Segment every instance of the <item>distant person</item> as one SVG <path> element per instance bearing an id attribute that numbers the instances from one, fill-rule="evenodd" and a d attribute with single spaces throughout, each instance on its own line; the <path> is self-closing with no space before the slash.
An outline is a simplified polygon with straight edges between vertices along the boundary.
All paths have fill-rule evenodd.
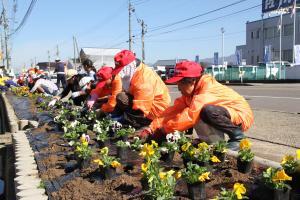
<path id="1" fill-rule="evenodd" d="M 164 137 L 166 134 L 174 132 L 176 130 L 181 131 L 185 131 L 194 127 L 200 139 L 213 139 L 212 136 L 215 131 L 210 132 L 210 127 L 219 132 L 220 134 L 220 140 L 224 140 L 224 132 L 229 136 L 228 144 L 230 149 L 234 150 L 238 150 L 240 141 L 245 137 L 243 133 L 250 128 L 254 120 L 252 111 L 246 100 L 240 95 L 232 89 L 217 82 L 211 75 L 203 74 L 203 69 L 198 63 L 190 61 L 184 61 L 176 64 L 174 76 L 166 81 L 168 83 L 176 83 L 182 96 L 176 99 L 173 106 L 167 108 L 161 116 L 153 120 L 153 121 L 148 129 L 147 128 L 140 132 L 140 137 L 147 137 L 152 134 L 157 138 Z"/>
<path id="2" fill-rule="evenodd" d="M 62 63 L 58 57 L 55 61 L 56 62 L 55 71 L 53 71 L 57 73 L 57 87 L 60 88 L 60 82 L 62 85 L 63 89 L 66 88 L 66 76 L 65 76 L 67 69 L 66 65 L 63 62 Z"/>
<path id="3" fill-rule="evenodd" d="M 34 74 L 32 77 L 34 81 L 34 85 L 31 89 L 30 92 L 32 93 L 37 91 L 37 92 L 45 94 L 47 96 L 54 96 L 58 94 L 59 90 L 56 84 L 49 80 L 44 79 L 40 78 Z"/>
<path id="4" fill-rule="evenodd" d="M 87 75 L 88 76 L 94 79 L 95 81 L 96 79 L 96 74 L 97 70 L 96 69 L 93 65 L 93 62 L 89 59 L 87 59 L 83 61 L 82 64 L 85 71 Z"/>

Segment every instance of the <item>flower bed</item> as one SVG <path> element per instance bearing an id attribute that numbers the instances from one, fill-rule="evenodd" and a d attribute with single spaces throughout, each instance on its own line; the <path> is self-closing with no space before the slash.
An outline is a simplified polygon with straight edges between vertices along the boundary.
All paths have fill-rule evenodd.
<path id="1" fill-rule="evenodd" d="M 50 199 L 143 199 L 150 196 L 146 189 L 150 187 L 149 180 L 144 181 L 145 175 L 150 166 L 148 162 L 154 162 L 152 156 L 161 152 L 168 153 L 176 151 L 173 159 L 169 158 L 164 161 L 159 160 L 160 154 L 157 158 L 158 172 L 155 176 L 162 183 L 166 182 L 166 185 L 158 185 L 162 190 L 155 192 L 167 193 L 168 190 L 173 190 L 175 199 L 189 199 L 190 195 L 187 182 L 194 184 L 197 179 L 205 184 L 205 200 L 232 194 L 233 200 L 246 195 L 251 199 L 270 199 L 268 188 L 262 186 L 262 176 L 264 171 L 268 173 L 265 168 L 255 163 L 250 173 L 239 173 L 237 166 L 237 157 L 226 156 L 225 161 L 220 164 L 218 158 L 207 153 L 213 151 L 205 143 L 194 146 L 186 141 L 177 146 L 164 143 L 159 147 L 153 142 L 143 146 L 141 152 L 136 150 L 142 147 L 137 141 L 130 149 L 126 141 L 126 136 L 132 132 L 131 128 L 123 129 L 115 138 L 106 127 L 110 123 L 92 122 L 91 113 L 83 120 L 76 122 L 78 112 L 68 113 L 61 110 L 57 110 L 71 117 L 72 121 L 62 121 L 58 116 L 55 120 L 65 126 L 59 130 L 52 122 L 27 133 L 28 138 L 34 151 L 39 170 L 39 173 Z M 184 154 L 190 150 L 197 155 L 197 161 L 214 162 L 207 166 L 207 171 L 197 168 L 194 161 L 191 165 L 192 158 Z M 245 141 L 241 144 L 245 151 L 239 154 L 240 159 L 251 160 L 250 144 Z M 215 155 L 224 153 L 224 144 L 219 144 L 213 149 Z M 113 168 L 112 177 L 108 177 L 102 172 L 105 167 Z M 118 148 L 127 148 L 126 154 L 122 156 L 122 160 L 118 159 Z M 102 139 L 110 142 L 105 144 L 109 148 L 105 149 L 99 146 Z M 289 178 L 277 174 L 275 178 L 283 182 Z M 186 169 L 198 171 L 196 179 Z M 172 142 L 177 136 L 166 138 Z M 269 180 L 273 181 L 273 175 L 269 175 Z M 84 121 L 88 126 L 80 126 Z M 98 137 L 105 132 L 106 137 Z M 119 162 L 123 163 L 120 168 Z M 85 134 L 79 139 L 81 134 Z M 197 166 L 202 163 L 197 162 Z M 117 133 L 118 129 L 113 131 Z"/>

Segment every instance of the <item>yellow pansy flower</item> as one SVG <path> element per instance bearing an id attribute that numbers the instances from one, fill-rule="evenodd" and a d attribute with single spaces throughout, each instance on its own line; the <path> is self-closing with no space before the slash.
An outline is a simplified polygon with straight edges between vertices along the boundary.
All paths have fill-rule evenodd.
<path id="1" fill-rule="evenodd" d="M 226 148 L 224 149 L 223 149 L 222 153 L 227 153 L 228 150 Z"/>
<path id="2" fill-rule="evenodd" d="M 251 142 L 247 139 L 242 139 L 240 143 L 240 148 L 241 150 L 246 149 L 250 149 L 251 147 Z"/>
<path id="3" fill-rule="evenodd" d="M 185 152 L 186 152 L 191 145 L 191 144 L 192 143 L 189 142 L 185 143 L 183 146 L 182 144 L 181 150 Z"/>
<path id="4" fill-rule="evenodd" d="M 155 147 L 156 149 L 158 146 L 157 141 L 156 143 L 153 139 L 151 142 L 151 145 Z"/>
<path id="5" fill-rule="evenodd" d="M 266 170 L 267 174 L 271 174 L 272 171 L 272 167 L 270 167 Z"/>
<path id="6" fill-rule="evenodd" d="M 159 176 L 161 180 L 162 178 L 162 180 L 166 178 L 166 173 L 164 172 L 159 172 Z"/>
<path id="7" fill-rule="evenodd" d="M 209 148 L 208 144 L 205 142 L 201 142 L 203 143 L 199 143 L 198 146 L 199 149 L 204 150 Z"/>
<path id="8" fill-rule="evenodd" d="M 100 153 L 104 155 L 108 155 L 108 147 L 105 147 L 101 149 L 100 152 Z"/>
<path id="9" fill-rule="evenodd" d="M 212 156 L 210 160 L 214 163 L 217 163 L 222 162 L 217 158 L 219 157 L 213 156 Z"/>
<path id="10" fill-rule="evenodd" d="M 88 147 L 88 143 L 89 142 L 85 141 L 81 144 L 85 147 Z"/>
<path id="11" fill-rule="evenodd" d="M 177 171 L 174 176 L 177 180 L 178 179 L 181 178 L 182 174 L 181 171 Z"/>
<path id="12" fill-rule="evenodd" d="M 300 159 L 300 149 L 296 150 L 296 156 L 299 161 Z"/>
<path id="13" fill-rule="evenodd" d="M 155 153 L 152 145 L 146 144 L 144 144 L 140 153 L 141 156 L 146 157 L 146 156 L 148 157 L 154 154 Z"/>
<path id="14" fill-rule="evenodd" d="M 172 176 L 175 172 L 174 170 L 169 170 L 167 173 L 168 176 Z"/>
<path id="15" fill-rule="evenodd" d="M 113 161 L 111 164 L 111 165 L 113 168 L 117 168 L 121 166 L 121 164 L 117 161 Z"/>
<path id="16" fill-rule="evenodd" d="M 210 179 L 209 176 L 210 172 L 206 172 L 202 174 L 198 177 L 198 179 L 200 182 L 204 182 L 205 180 L 209 180 Z"/>
<path id="17" fill-rule="evenodd" d="M 77 146 L 76 149 L 77 152 L 81 152 L 82 150 L 83 149 L 79 146 Z"/>
<path id="18" fill-rule="evenodd" d="M 273 178 L 272 177 L 272 181 L 277 182 L 283 181 L 292 180 L 292 177 L 288 176 L 285 172 L 283 168 L 282 170 L 277 171 Z"/>
<path id="19" fill-rule="evenodd" d="M 142 172 L 145 172 L 143 173 L 147 172 L 148 168 L 148 166 L 144 163 L 142 163 L 141 168 Z"/>
<path id="20" fill-rule="evenodd" d="M 294 156 L 290 155 L 285 155 L 282 160 L 281 163 L 282 164 L 284 164 L 290 161 L 294 161 Z"/>
<path id="21" fill-rule="evenodd" d="M 243 184 L 237 183 L 235 183 L 233 189 L 234 189 L 234 193 L 235 193 L 238 199 L 243 199 L 243 198 L 242 194 L 243 196 L 246 192 L 246 189 Z"/>
<path id="22" fill-rule="evenodd" d="M 92 161 L 96 163 L 100 166 L 103 166 L 104 165 L 103 161 L 99 159 L 95 159 L 95 160 Z"/>

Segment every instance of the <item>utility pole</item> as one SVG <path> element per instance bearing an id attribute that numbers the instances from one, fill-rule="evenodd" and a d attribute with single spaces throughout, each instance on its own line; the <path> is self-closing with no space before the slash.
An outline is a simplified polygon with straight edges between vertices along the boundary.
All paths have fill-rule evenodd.
<path id="1" fill-rule="evenodd" d="M 37 60 L 35 56 L 34 58 L 34 67 L 38 66 L 37 65 Z"/>
<path id="2" fill-rule="evenodd" d="M 281 79 L 281 70 L 282 62 L 281 64 L 282 60 L 282 20 L 283 12 L 280 12 L 280 46 L 279 55 L 280 59 L 279 72 L 279 79 Z"/>
<path id="3" fill-rule="evenodd" d="M 222 36 L 222 68 L 224 65 L 224 36 L 225 30 L 222 26 L 221 30 Z"/>
<path id="4" fill-rule="evenodd" d="M 144 63 L 145 59 L 145 49 L 144 38 L 146 31 L 146 26 L 143 19 L 142 21 L 141 19 L 142 33 L 142 38 L 141 36 L 142 43 L 142 60 Z"/>
<path id="5" fill-rule="evenodd" d="M 9 40 L 8 31 L 9 30 L 8 23 L 6 17 L 6 12 L 4 2 L 4 0 L 2 0 L 2 5 L 3 9 L 2 14 L 3 21 L 4 35 L 5 48 L 6 54 L 6 60 L 7 70 L 9 70 L 10 66 L 10 59 L 8 45 L 8 38 Z"/>
<path id="6" fill-rule="evenodd" d="M 73 61 L 75 69 L 76 69 L 76 47 L 75 40 L 75 36 L 73 36 L 73 49 L 74 57 L 74 61 Z"/>
<path id="7" fill-rule="evenodd" d="M 1 35 L 1 47 L 2 59 L 1 57 L 3 66 L 5 66 L 4 52 L 4 48 L 3 39 L 2 32 Z"/>
<path id="8" fill-rule="evenodd" d="M 129 48 L 130 52 L 132 48 L 132 39 L 131 24 L 131 12 L 134 12 L 134 10 L 131 4 L 131 0 L 128 0 L 128 4 L 129 18 L 129 42 L 128 40 L 129 44 Z"/>
<path id="9" fill-rule="evenodd" d="M 47 51 L 48 55 L 48 70 L 50 76 L 50 51 L 49 50 Z"/>
<path id="10" fill-rule="evenodd" d="M 59 48 L 57 44 L 57 49 L 56 54 L 58 60 L 59 58 Z"/>
<path id="11" fill-rule="evenodd" d="M 292 12 L 294 13 L 293 28 L 293 32 L 294 30 L 293 35 L 293 61 L 294 65 L 296 63 L 295 58 L 295 53 L 296 37 L 296 26 L 297 10 L 297 0 L 294 0 L 293 10 Z"/>
<path id="12" fill-rule="evenodd" d="M 81 63 L 81 59 L 79 50 L 78 45 L 78 43 L 76 37 L 74 37 L 75 44 L 76 46 L 77 54 L 79 58 L 79 62 Z"/>

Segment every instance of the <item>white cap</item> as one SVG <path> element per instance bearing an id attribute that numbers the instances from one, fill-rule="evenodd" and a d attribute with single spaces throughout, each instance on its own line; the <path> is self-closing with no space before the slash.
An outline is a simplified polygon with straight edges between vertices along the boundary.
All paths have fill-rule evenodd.
<path id="1" fill-rule="evenodd" d="M 83 77 L 79 82 L 79 86 L 82 88 L 86 85 L 92 81 L 93 81 L 93 78 L 91 77 Z"/>

